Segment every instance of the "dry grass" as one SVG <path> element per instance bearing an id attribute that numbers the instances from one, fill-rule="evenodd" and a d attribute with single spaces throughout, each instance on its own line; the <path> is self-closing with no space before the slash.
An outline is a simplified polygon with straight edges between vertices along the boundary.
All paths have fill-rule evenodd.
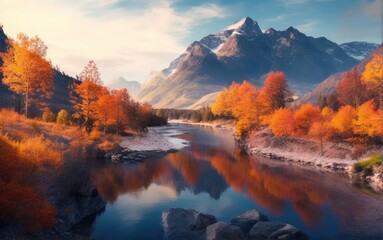
<path id="1" fill-rule="evenodd" d="M 98 148 L 102 150 L 107 152 L 112 151 L 118 148 L 121 141 L 121 137 L 116 135 L 108 135 L 104 137 L 102 142 L 99 145 L 98 143 Z"/>

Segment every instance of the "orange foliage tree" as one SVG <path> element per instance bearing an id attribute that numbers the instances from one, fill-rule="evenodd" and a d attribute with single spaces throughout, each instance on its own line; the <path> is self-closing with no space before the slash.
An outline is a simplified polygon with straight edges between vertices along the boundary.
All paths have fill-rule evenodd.
<path id="1" fill-rule="evenodd" d="M 321 112 L 318 106 L 313 106 L 311 103 L 303 105 L 301 107 L 294 112 L 294 122 L 296 131 L 298 135 L 307 135 L 313 123 L 319 121 L 321 118 Z"/>
<path id="2" fill-rule="evenodd" d="M 123 89 L 117 90 L 112 90 L 111 94 L 114 98 L 115 102 L 114 109 L 112 112 L 114 118 L 116 122 L 116 133 L 121 133 L 130 123 L 133 119 L 133 114 L 135 107 L 135 103 L 129 94 L 128 90 L 124 88 Z"/>
<path id="3" fill-rule="evenodd" d="M 103 128 L 104 135 L 106 133 L 108 126 L 109 126 L 116 123 L 116 119 L 114 117 L 116 109 L 117 101 L 116 97 L 111 94 L 108 89 L 107 89 L 103 87 L 100 91 L 100 94 L 97 100 L 95 108 L 96 108 L 96 117 L 98 125 Z"/>
<path id="4" fill-rule="evenodd" d="M 281 108 L 274 112 L 271 119 L 270 127 L 274 135 L 278 137 L 292 135 L 294 132 L 294 116 L 293 112 L 289 109 Z"/>
<path id="5" fill-rule="evenodd" d="M 291 95 L 290 91 L 288 90 L 288 86 L 286 81 L 286 77 L 284 73 L 279 71 L 280 72 L 270 72 L 267 77 L 264 84 L 261 95 L 263 99 L 265 104 L 271 112 L 273 112 L 278 109 L 280 108 L 284 108 L 286 103 L 287 98 Z"/>
<path id="6" fill-rule="evenodd" d="M 352 135 L 352 124 L 353 122 L 356 118 L 356 113 L 355 108 L 349 105 L 345 105 L 340 108 L 331 121 L 331 125 L 341 136 L 348 137 Z"/>
<path id="7" fill-rule="evenodd" d="M 357 107 L 366 100 L 366 90 L 365 86 L 362 81 L 362 76 L 358 69 L 354 68 L 353 70 L 346 73 L 343 78 L 338 84 L 336 90 L 338 96 L 338 100 L 341 105 L 350 105 L 356 107 Z"/>
<path id="8" fill-rule="evenodd" d="M 72 100 L 73 106 L 76 112 L 73 117 L 80 121 L 80 124 L 84 125 L 86 130 L 89 132 L 91 131 L 95 122 L 97 118 L 97 102 L 102 91 L 102 83 L 99 72 L 97 66 L 93 61 L 89 61 L 80 75 L 81 84 L 74 84 L 74 92 L 72 95 Z"/>
<path id="9" fill-rule="evenodd" d="M 372 100 L 366 102 L 357 108 L 356 111 L 357 118 L 353 120 L 353 129 L 354 133 L 364 136 L 375 137 L 383 137 L 383 110 L 375 110 L 376 106 Z"/>
<path id="10" fill-rule="evenodd" d="M 371 85 L 373 90 L 374 89 L 378 92 L 379 98 L 379 107 L 382 111 L 383 109 L 383 48 L 381 47 L 373 57 L 371 61 L 366 65 L 366 68 L 363 74 L 363 81 Z"/>
<path id="11" fill-rule="evenodd" d="M 254 85 L 247 81 L 243 81 L 241 84 L 233 83 L 229 88 L 222 91 L 217 98 L 216 102 L 212 106 L 212 112 L 215 114 L 221 114 L 234 117 L 237 121 L 235 128 L 236 128 L 236 136 L 244 137 L 248 131 L 255 128 L 260 124 L 263 113 L 263 104 L 259 100 L 259 91 Z"/>
<path id="12" fill-rule="evenodd" d="M 37 36 L 30 38 L 24 34 L 22 33 L 17 35 L 17 40 L 9 39 L 8 42 L 9 47 L 5 53 L 0 54 L 3 62 L 1 69 L 4 76 L 2 82 L 6 85 L 13 91 L 18 94 L 24 96 L 25 106 L 25 116 L 28 116 L 28 111 L 31 103 L 33 102 L 39 105 L 44 105 L 45 100 L 51 97 L 53 86 L 53 70 L 50 63 L 45 59 L 47 48 L 42 40 Z"/>

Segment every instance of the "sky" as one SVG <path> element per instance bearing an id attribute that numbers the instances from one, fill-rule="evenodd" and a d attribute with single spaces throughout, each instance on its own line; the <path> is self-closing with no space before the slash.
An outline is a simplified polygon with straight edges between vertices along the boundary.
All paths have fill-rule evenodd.
<path id="1" fill-rule="evenodd" d="M 184 52 L 190 43 L 212 33 L 218 32 L 242 18 L 247 16 L 257 21 L 262 30 L 272 27 L 280 31 L 292 26 L 309 36 L 318 37 L 323 36 L 337 43 L 352 41 L 363 41 L 382 43 L 382 0 L 225 0 L 35 0 L 0 0 L 0 22 L 4 27 L 5 33 L 10 37 L 15 38 L 18 32 L 22 32 L 30 36 L 38 35 L 48 47 L 48 58 L 64 72 L 73 76 L 78 75 L 89 60 L 94 60 L 98 66 L 103 80 L 106 85 L 110 84 L 119 77 L 132 81 L 144 82 L 151 72 L 160 70 L 167 67 L 171 61 Z"/>

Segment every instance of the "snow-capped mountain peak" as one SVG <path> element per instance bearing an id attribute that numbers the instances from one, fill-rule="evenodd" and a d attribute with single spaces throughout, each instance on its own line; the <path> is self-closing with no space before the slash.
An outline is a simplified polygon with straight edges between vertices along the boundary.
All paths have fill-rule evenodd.
<path id="1" fill-rule="evenodd" d="M 246 18 L 242 18 L 242 19 L 226 28 L 225 31 L 233 31 L 233 34 L 246 35 L 258 35 L 262 33 L 262 32 L 257 22 L 255 21 L 249 17 L 244 17 Z"/>

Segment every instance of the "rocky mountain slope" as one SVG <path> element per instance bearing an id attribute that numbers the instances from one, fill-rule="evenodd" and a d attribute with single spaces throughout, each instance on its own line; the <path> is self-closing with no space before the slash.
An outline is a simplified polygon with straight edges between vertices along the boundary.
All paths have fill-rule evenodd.
<path id="1" fill-rule="evenodd" d="M 218 91 L 229 85 L 234 81 L 240 82 L 246 79 L 260 86 L 266 74 L 270 71 L 275 71 L 279 70 L 285 72 L 291 86 L 299 94 L 304 93 L 333 73 L 344 71 L 356 65 L 358 61 L 350 56 L 337 44 L 323 37 L 317 38 L 309 37 L 292 27 L 279 31 L 272 28 L 262 32 L 257 22 L 247 17 L 222 31 L 205 37 L 192 43 L 183 54 L 170 63 L 169 67 L 158 72 L 153 72 L 148 79 L 142 86 L 137 96 L 140 101 L 152 103 L 156 108 L 192 108 L 195 103 L 205 96 Z M 213 100 L 204 101 L 210 97 L 206 96 L 202 103 L 209 104 Z"/>
<path id="2" fill-rule="evenodd" d="M 336 73 L 330 76 L 312 90 L 308 92 L 302 97 L 293 103 L 294 105 L 298 106 L 306 103 L 310 103 L 317 104 L 319 100 L 320 96 L 325 96 L 330 94 L 334 92 L 336 89 L 338 83 L 343 77 L 346 71 L 342 72 Z M 374 53 L 375 54 L 376 54 L 380 52 L 380 55 L 383 51 L 383 45 L 380 45 L 375 51 L 371 53 L 366 57 L 356 66 L 355 66 L 360 72 L 364 71 L 366 65 L 371 59 Z M 352 69 L 347 69 L 350 70 Z"/>
<path id="3" fill-rule="evenodd" d="M 379 44 L 365 42 L 361 42 L 355 41 L 353 42 L 343 43 L 339 45 L 349 56 L 354 58 L 358 60 L 362 60 L 366 57 L 371 53 L 376 50 L 379 45 Z"/>

